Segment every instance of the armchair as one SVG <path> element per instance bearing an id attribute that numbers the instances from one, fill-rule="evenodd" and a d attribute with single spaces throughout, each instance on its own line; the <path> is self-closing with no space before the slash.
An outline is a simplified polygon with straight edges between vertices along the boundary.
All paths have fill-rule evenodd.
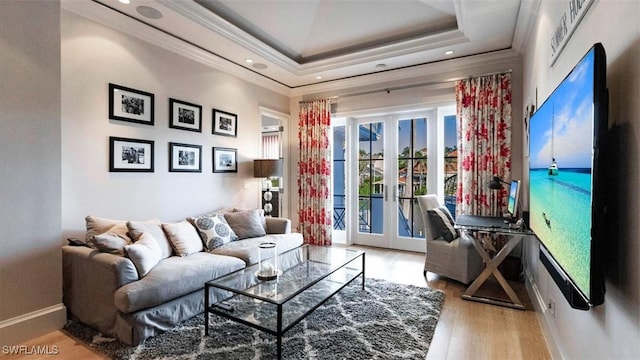
<path id="1" fill-rule="evenodd" d="M 435 238 L 435 232 L 434 227 L 429 218 L 428 211 L 438 208 L 443 208 L 436 196 L 432 194 L 417 196 L 418 203 L 420 208 L 425 229 L 426 243 L 426 253 L 424 271 L 424 276 L 429 271 L 461 282 L 467 284 L 473 281 L 480 274 L 484 267 L 482 259 L 473 246 L 473 240 L 463 232 L 451 242 Z M 444 208 L 447 213 L 450 211 Z"/>

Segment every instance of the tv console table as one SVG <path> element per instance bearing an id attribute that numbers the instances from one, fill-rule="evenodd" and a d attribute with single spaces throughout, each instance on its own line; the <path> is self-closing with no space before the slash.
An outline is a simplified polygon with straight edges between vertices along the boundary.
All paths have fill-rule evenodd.
<path id="1" fill-rule="evenodd" d="M 463 299 L 524 310 L 525 306 L 499 270 L 498 267 L 506 258 L 509 254 L 520 242 L 522 238 L 534 234 L 529 230 L 523 228 L 525 227 L 514 228 L 512 224 L 505 222 L 504 218 L 466 215 L 461 215 L 456 219 L 455 228 L 465 232 L 474 240 L 473 245 L 484 261 L 486 265 L 485 269 L 479 275 L 469 286 L 462 296 Z M 494 276 L 508 296 L 510 301 L 501 299 L 475 295 L 478 290 L 491 275 Z M 472 232 L 489 234 L 489 236 L 500 235 L 505 235 L 508 239 L 506 244 L 493 256 L 488 253 L 483 246 L 482 241 L 478 236 L 474 236 Z"/>

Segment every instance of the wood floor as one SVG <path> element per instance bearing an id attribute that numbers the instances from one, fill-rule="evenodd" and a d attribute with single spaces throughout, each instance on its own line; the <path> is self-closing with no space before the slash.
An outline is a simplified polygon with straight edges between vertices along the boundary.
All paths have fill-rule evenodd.
<path id="1" fill-rule="evenodd" d="M 426 280 L 423 274 L 424 254 L 394 251 L 357 246 L 352 246 L 366 252 L 366 277 L 384 279 L 398 283 L 428 287 L 444 290 L 446 295 L 443 309 L 427 356 L 427 360 L 454 359 L 472 359 L 476 360 L 489 359 L 551 359 L 535 312 L 533 311 L 523 284 L 515 283 L 514 287 L 520 298 L 527 303 L 528 310 L 524 311 L 463 300 L 460 295 L 466 290 L 463 284 L 428 273 Z M 100 355 L 61 329 L 24 343 L 27 347 L 38 346 L 57 352 L 57 356 L 17 355 L 8 355 L 3 352 L 0 358 L 5 359 L 81 359 L 104 359 Z M 489 286 L 487 291 L 494 291 Z"/>

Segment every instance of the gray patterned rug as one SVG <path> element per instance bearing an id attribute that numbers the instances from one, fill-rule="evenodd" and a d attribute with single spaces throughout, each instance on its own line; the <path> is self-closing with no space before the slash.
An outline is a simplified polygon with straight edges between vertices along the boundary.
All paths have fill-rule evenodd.
<path id="1" fill-rule="evenodd" d="M 367 279 L 365 292 L 358 280 L 343 289 L 286 333 L 283 339 L 283 359 L 425 359 L 440 313 L 445 295 L 439 290 L 396 284 L 381 280 Z M 148 339 L 137 347 L 128 347 L 113 339 L 104 337 L 96 331 L 76 322 L 69 322 L 65 328 L 69 333 L 112 359 L 276 359 L 276 337 L 258 330 L 212 315 L 209 337 L 204 337 L 204 315 L 199 315 L 158 336 Z"/>

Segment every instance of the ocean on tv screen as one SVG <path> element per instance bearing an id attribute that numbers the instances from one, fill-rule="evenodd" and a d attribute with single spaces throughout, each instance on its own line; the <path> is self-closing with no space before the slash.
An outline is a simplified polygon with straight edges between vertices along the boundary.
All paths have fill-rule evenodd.
<path id="1" fill-rule="evenodd" d="M 590 291 L 591 225 L 591 174 L 590 169 L 561 169 L 557 175 L 549 175 L 548 168 L 542 169 L 531 169 L 530 174 L 531 193 L 530 210 L 530 219 L 531 227 L 538 237 L 549 250 L 580 289 L 588 296 Z"/>

